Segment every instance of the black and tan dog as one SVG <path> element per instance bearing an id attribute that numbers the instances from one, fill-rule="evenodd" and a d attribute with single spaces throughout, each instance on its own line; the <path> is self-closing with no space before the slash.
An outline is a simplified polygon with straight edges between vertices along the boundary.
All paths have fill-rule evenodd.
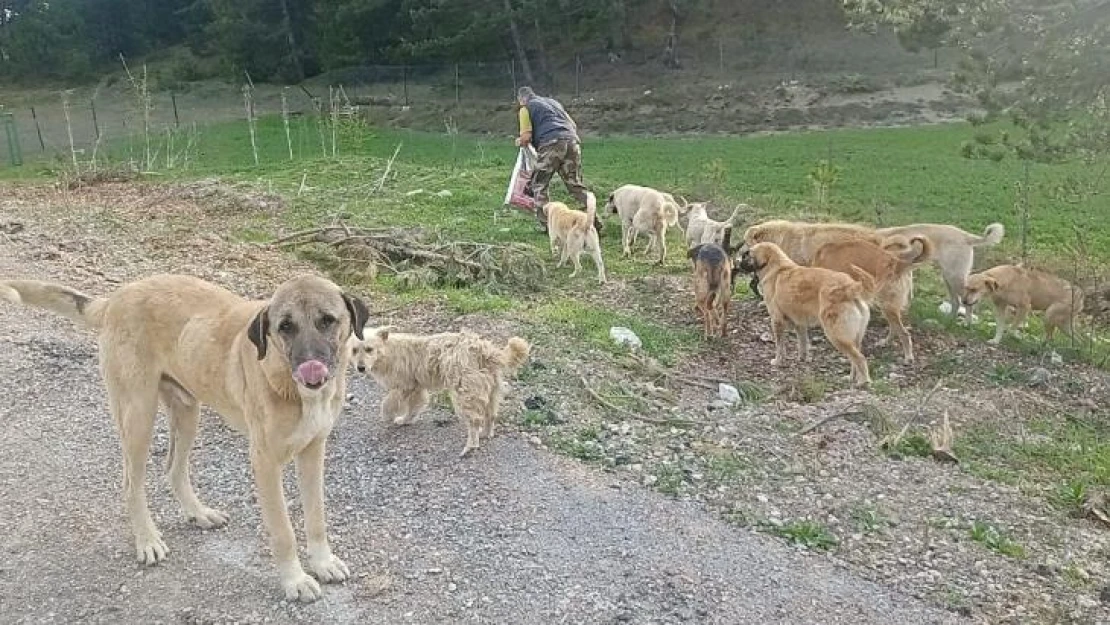
<path id="1" fill-rule="evenodd" d="M 704 335 L 707 339 L 711 336 L 725 337 L 727 333 L 727 325 L 733 285 L 732 263 L 726 251 L 719 245 L 712 243 L 702 243 L 688 250 L 687 255 L 694 263 L 694 287 L 696 308 L 703 318 Z"/>
<path id="2" fill-rule="evenodd" d="M 851 365 L 850 381 L 857 386 L 867 386 L 870 380 L 867 362 L 861 351 L 862 342 L 870 317 L 869 305 L 875 290 L 874 278 L 856 266 L 850 267 L 852 275 L 827 269 L 801 266 L 795 263 L 775 243 L 758 243 L 744 252 L 739 265 L 744 272 L 758 274 L 769 316 L 777 354 L 771 363 L 774 367 L 782 364 L 785 354 L 784 337 L 787 327 L 793 327 L 797 335 L 800 360 L 806 361 L 809 357 L 808 328 L 819 324 L 833 346 L 848 358 Z"/>
<path id="3" fill-rule="evenodd" d="M 170 422 L 169 478 L 174 494 L 189 519 L 203 529 L 222 527 L 229 517 L 203 504 L 193 490 L 187 461 L 197 433 L 201 403 L 219 412 L 230 427 L 248 436 L 257 495 L 286 598 L 309 602 L 321 597 L 320 585 L 302 569 L 284 495 L 282 469 L 295 459 L 304 511 L 309 569 L 321 583 L 340 582 L 350 576 L 347 566 L 332 553 L 327 535 L 323 487 L 325 443 L 345 400 L 346 371 L 350 353 L 346 343 L 352 334 L 360 336 L 368 318 L 365 305 L 326 279 L 307 275 L 282 283 L 268 302 L 249 301 L 218 286 L 187 276 L 161 275 L 127 284 L 105 298 L 94 298 L 64 286 L 36 281 L 0 281 L 0 299 L 53 311 L 98 332 L 101 369 L 123 451 L 124 497 L 139 562 L 153 566 L 167 557 L 168 549 L 150 514 L 145 491 L 146 463 L 159 401 L 164 405 Z"/>

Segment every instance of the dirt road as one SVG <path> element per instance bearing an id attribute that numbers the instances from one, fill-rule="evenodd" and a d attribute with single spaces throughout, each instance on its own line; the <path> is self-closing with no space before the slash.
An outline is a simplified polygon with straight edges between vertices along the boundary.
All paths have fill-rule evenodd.
<path id="1" fill-rule="evenodd" d="M 208 414 L 193 457 L 194 480 L 203 499 L 231 515 L 230 527 L 209 533 L 193 529 L 181 515 L 162 472 L 168 447 L 164 422 L 158 424 L 148 485 L 153 512 L 171 550 L 170 560 L 153 569 L 136 565 L 120 499 L 120 457 L 97 369 L 94 337 L 50 313 L 0 306 L 0 516 L 0 612 L 4 622 L 161 623 L 458 623 L 937 623 L 958 620 L 952 615 L 858 578 L 823 557 L 795 552 L 780 541 L 723 524 L 695 505 L 679 502 L 536 448 L 510 433 L 466 461 L 456 458 L 464 437 L 461 427 L 440 409 L 404 431 L 386 428 L 375 416 L 380 395 L 369 381 L 353 380 L 351 403 L 329 442 L 327 492 L 333 546 L 355 574 L 346 585 L 326 587 L 323 600 L 305 607 L 282 601 L 253 497 L 245 443 Z M 64 262 L 35 258 L 35 246 L 0 240 L 0 276 L 67 278 Z M 102 292 L 90 278 L 69 281 Z M 301 522 L 299 503 L 291 503 L 294 520 Z"/>

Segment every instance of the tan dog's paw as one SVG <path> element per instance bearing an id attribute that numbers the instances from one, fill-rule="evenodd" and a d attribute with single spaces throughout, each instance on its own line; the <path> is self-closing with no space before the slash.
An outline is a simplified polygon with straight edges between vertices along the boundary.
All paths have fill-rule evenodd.
<path id="1" fill-rule="evenodd" d="M 169 553 L 169 549 L 156 531 L 151 535 L 140 538 L 137 537 L 135 543 L 137 559 L 140 563 L 149 566 L 153 566 L 166 559 Z"/>
<path id="2" fill-rule="evenodd" d="M 312 572 L 319 581 L 325 583 L 339 583 L 347 580 L 350 576 L 350 572 L 347 566 L 342 560 L 330 553 L 316 558 L 310 558 L 309 567 Z"/>
<path id="3" fill-rule="evenodd" d="M 210 508 L 204 507 L 199 510 L 197 514 L 189 516 L 189 520 L 200 529 L 208 530 L 221 528 L 227 525 L 229 518 L 227 514 L 221 511 Z"/>
<path id="4" fill-rule="evenodd" d="M 299 572 L 282 581 L 282 586 L 287 600 L 292 601 L 299 601 L 303 603 L 310 603 L 319 599 L 322 595 L 321 589 L 317 581 L 302 571 Z"/>

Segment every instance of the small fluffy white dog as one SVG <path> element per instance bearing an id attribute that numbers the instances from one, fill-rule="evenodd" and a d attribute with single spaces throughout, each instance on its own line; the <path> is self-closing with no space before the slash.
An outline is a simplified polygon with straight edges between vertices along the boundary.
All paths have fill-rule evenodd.
<path id="1" fill-rule="evenodd" d="M 480 446 L 480 440 L 492 437 L 501 395 L 502 382 L 505 375 L 514 375 L 526 362 L 530 352 L 530 345 L 520 337 L 510 338 L 504 347 L 499 347 L 469 331 L 423 335 L 397 333 L 392 327 L 372 328 L 366 327 L 363 340 L 352 337 L 348 344 L 351 350 L 352 362 L 359 372 L 368 374 L 388 392 L 381 406 L 381 417 L 398 425 L 410 424 L 428 405 L 428 393 L 447 389 L 457 415 L 467 422 L 467 442 L 460 456 L 465 456 Z"/>
<path id="2" fill-rule="evenodd" d="M 659 249 L 658 264 L 663 264 L 667 252 L 665 235 L 668 226 L 678 226 L 679 216 L 685 212 L 689 205 L 684 199 L 681 207 L 672 195 L 647 187 L 629 184 L 621 186 L 609 195 L 606 208 L 614 214 L 619 215 L 622 227 L 622 236 L 623 256 L 631 256 L 631 249 L 640 233 L 647 234 L 650 238 L 644 254 L 650 253 L 654 249 Z"/>
<path id="3" fill-rule="evenodd" d="M 718 245 L 724 245 L 726 230 L 733 225 L 742 205 L 736 207 L 730 217 L 725 221 L 715 221 L 707 216 L 707 202 L 697 202 L 689 204 L 689 209 L 687 225 L 685 232 L 685 239 L 688 250 L 698 245 L 710 243 Z"/>

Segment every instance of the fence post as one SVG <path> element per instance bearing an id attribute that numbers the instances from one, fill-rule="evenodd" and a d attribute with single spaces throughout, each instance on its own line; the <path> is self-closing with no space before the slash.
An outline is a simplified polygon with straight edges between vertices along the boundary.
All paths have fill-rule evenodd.
<path id="1" fill-rule="evenodd" d="M 10 113 L 0 113 L 0 121 L 5 127 L 10 161 L 13 166 L 20 166 L 23 164 L 18 134 L 15 127 L 14 114 Z"/>
<path id="2" fill-rule="evenodd" d="M 179 129 L 180 124 L 176 99 L 176 94 L 173 92 L 171 92 L 171 99 L 173 108 L 175 123 L 175 127 Z"/>
<path id="3" fill-rule="evenodd" d="M 90 107 L 95 134 L 95 139 L 100 140 L 100 131 L 98 123 L 96 110 L 95 105 L 95 99 L 90 99 Z"/>
<path id="4" fill-rule="evenodd" d="M 38 140 L 40 144 L 40 150 L 45 152 L 45 146 L 42 134 L 40 125 L 38 121 L 36 112 L 34 107 L 32 105 L 31 109 L 32 117 L 35 124 Z"/>
<path id="5" fill-rule="evenodd" d="M 455 63 L 455 97 L 456 105 L 460 104 L 460 81 L 459 64 Z"/>
<path id="6" fill-rule="evenodd" d="M 404 64 L 402 68 L 403 70 L 403 90 L 404 106 L 409 106 L 408 81 L 408 69 L 407 64 Z"/>
<path id="7" fill-rule="evenodd" d="M 724 43 L 723 38 L 718 39 L 719 63 L 719 69 L 722 79 L 725 75 L 724 64 Z"/>
<path id="8" fill-rule="evenodd" d="M 580 55 L 576 54 L 575 61 L 575 98 L 580 97 L 580 86 L 581 64 Z"/>
<path id="9" fill-rule="evenodd" d="M 512 79 L 513 87 L 513 95 L 514 99 L 515 99 L 518 88 L 515 71 L 515 57 L 510 59 L 510 74 Z"/>

